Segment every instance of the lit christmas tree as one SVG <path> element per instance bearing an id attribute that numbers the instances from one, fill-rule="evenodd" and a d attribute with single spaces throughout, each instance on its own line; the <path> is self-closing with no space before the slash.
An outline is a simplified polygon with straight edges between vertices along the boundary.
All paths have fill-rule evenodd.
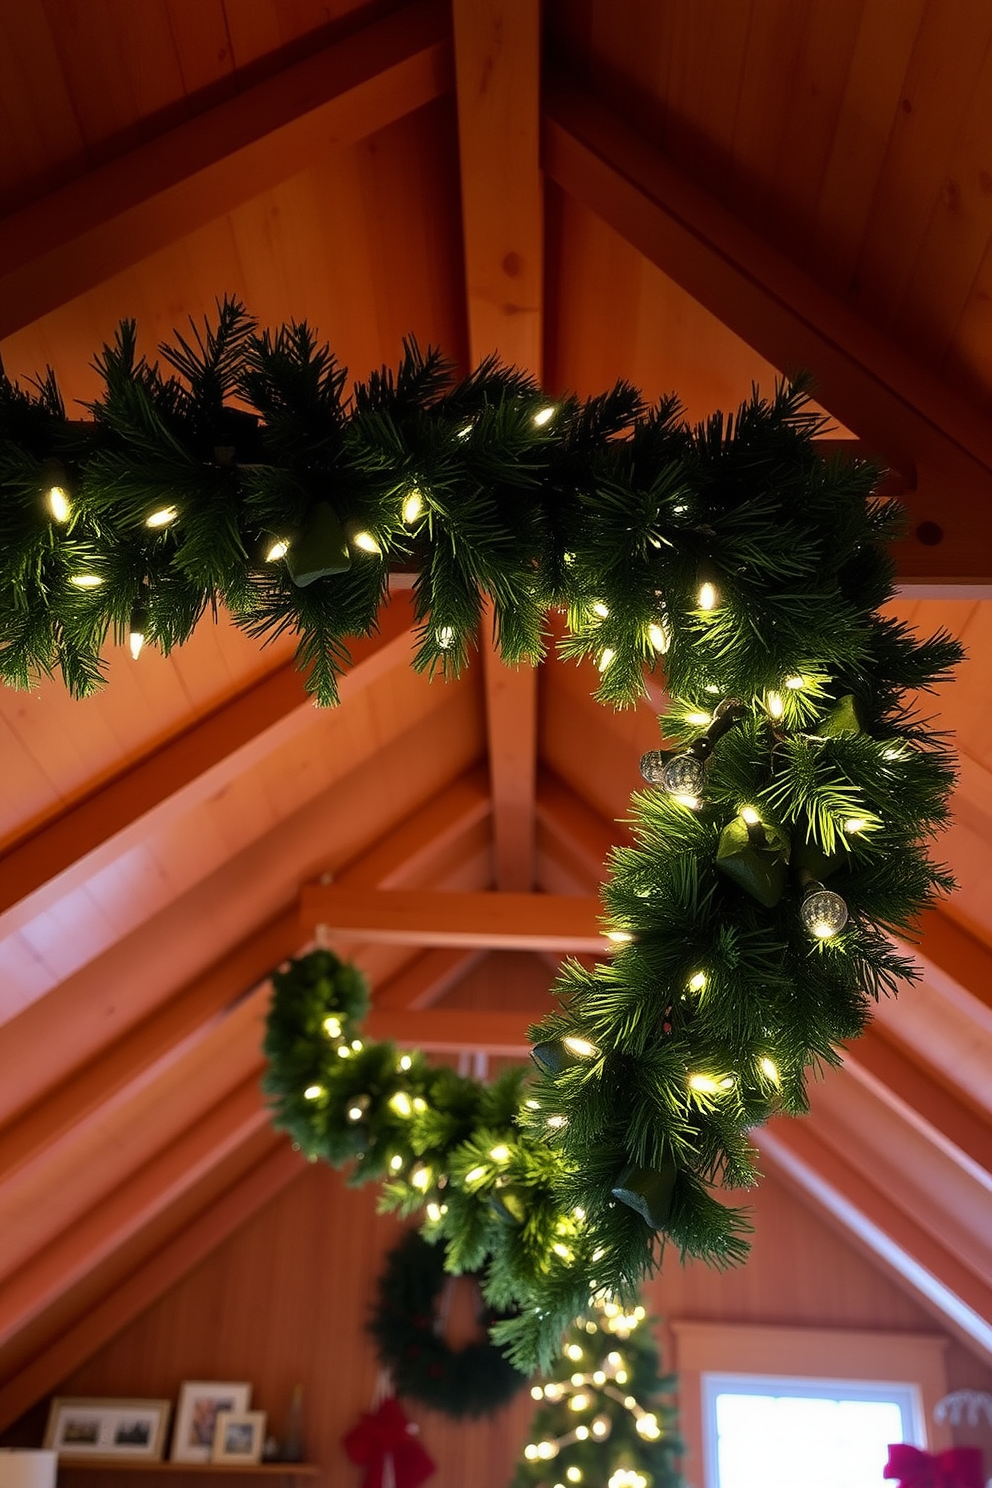
<path id="1" fill-rule="evenodd" d="M 531 1394 L 540 1404 L 511 1488 L 672 1488 L 679 1488 L 683 1481 L 676 1462 L 683 1449 L 675 1430 L 675 1411 L 667 1398 L 675 1389 L 674 1376 L 659 1376 L 659 1358 L 642 1305 L 627 1313 L 616 1303 L 595 1303 L 589 1313 L 576 1321 L 565 1336 L 560 1356 L 545 1383 L 533 1385 Z"/>

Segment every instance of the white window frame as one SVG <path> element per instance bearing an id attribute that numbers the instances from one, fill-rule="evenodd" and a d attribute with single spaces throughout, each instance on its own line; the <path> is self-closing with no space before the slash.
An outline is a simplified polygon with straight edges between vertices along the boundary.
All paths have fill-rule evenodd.
<path id="1" fill-rule="evenodd" d="M 684 1466 L 688 1482 L 703 1488 L 716 1488 L 717 1475 L 715 1424 L 706 1420 L 705 1377 L 745 1379 L 757 1385 L 760 1379 L 799 1386 L 815 1381 L 853 1389 L 850 1398 L 857 1398 L 857 1388 L 883 1385 L 911 1390 L 919 1403 L 913 1415 L 915 1445 L 934 1451 L 953 1446 L 949 1425 L 933 1423 L 933 1408 L 947 1392 L 945 1357 L 948 1339 L 942 1335 L 808 1328 L 781 1328 L 672 1320 L 669 1324 L 674 1341 L 671 1364 L 679 1376 L 680 1429 L 688 1450 Z"/>

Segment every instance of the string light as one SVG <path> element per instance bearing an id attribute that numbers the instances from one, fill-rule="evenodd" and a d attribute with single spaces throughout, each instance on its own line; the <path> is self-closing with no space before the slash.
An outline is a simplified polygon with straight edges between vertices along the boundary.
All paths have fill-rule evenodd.
<path id="1" fill-rule="evenodd" d="M 412 1105 L 409 1097 L 405 1091 L 397 1091 L 391 1097 L 389 1101 L 390 1108 L 398 1115 L 404 1118 L 409 1118 L 412 1114 Z"/>
<path id="2" fill-rule="evenodd" d="M 285 557 L 289 550 L 290 546 L 289 540 L 282 538 L 277 538 L 270 545 L 265 554 L 265 562 L 275 562 Z"/>
<path id="3" fill-rule="evenodd" d="M 689 980 L 688 985 L 688 989 L 693 992 L 699 993 L 705 990 L 708 982 L 707 974 L 701 970 L 695 973 Z"/>
<path id="4" fill-rule="evenodd" d="M 758 1059 L 758 1067 L 761 1073 L 778 1087 L 780 1084 L 780 1074 L 777 1065 L 770 1057 L 765 1056 Z"/>
<path id="5" fill-rule="evenodd" d="M 423 495 L 418 488 L 413 488 L 408 493 L 403 503 L 402 510 L 402 519 L 405 524 L 412 525 L 420 518 L 424 509 Z"/>
<path id="6" fill-rule="evenodd" d="M 303 1093 L 305 1099 L 310 1100 L 315 1100 L 321 1097 L 324 1093 L 323 1087 L 317 1084 L 312 1084 L 305 1089 Z"/>
<path id="7" fill-rule="evenodd" d="M 505 1162 L 509 1159 L 511 1155 L 509 1147 L 504 1144 L 500 1144 L 490 1150 L 489 1156 L 492 1160 L 500 1163 Z"/>
<path id="8" fill-rule="evenodd" d="M 551 421 L 555 414 L 556 410 L 555 406 L 551 405 L 542 408 L 534 415 L 533 420 L 534 424 L 538 427 L 544 427 Z"/>
<path id="9" fill-rule="evenodd" d="M 389 1167 L 391 1172 L 397 1173 L 403 1168 L 403 1157 L 398 1154 L 394 1154 L 389 1161 Z"/>
<path id="10" fill-rule="evenodd" d="M 575 1362 L 581 1361 L 584 1356 L 582 1347 L 574 1343 L 567 1346 L 565 1350 L 566 1357 Z"/>
<path id="11" fill-rule="evenodd" d="M 436 634 L 437 643 L 441 650 L 445 650 L 450 649 L 454 642 L 455 638 L 455 632 L 453 628 L 449 626 L 444 626 L 439 628 Z"/>
<path id="12" fill-rule="evenodd" d="M 71 507 L 66 489 L 59 485 L 52 485 L 46 493 L 49 510 L 54 520 L 61 524 L 67 523 L 71 514 Z"/>
<path id="13" fill-rule="evenodd" d="M 766 707 L 769 714 L 773 720 L 781 720 L 784 714 L 784 703 L 780 693 L 777 691 L 769 691 L 766 695 Z"/>
<path id="14" fill-rule="evenodd" d="M 582 1393 L 577 1393 L 570 1398 L 569 1403 L 569 1408 L 573 1411 L 578 1413 L 587 1409 L 589 1404 L 589 1400 L 588 1396 Z"/>
<path id="15" fill-rule="evenodd" d="M 403 1054 L 398 1061 L 398 1069 L 403 1072 L 409 1071 L 412 1066 L 413 1061 L 409 1054 Z"/>
<path id="16" fill-rule="evenodd" d="M 78 588 L 85 590 L 91 590 L 97 588 L 103 583 L 103 579 L 96 575 L 89 573 L 78 573 L 70 576 L 69 582 Z"/>
<path id="17" fill-rule="evenodd" d="M 486 1176 L 487 1170 L 483 1165 L 476 1165 L 465 1174 L 465 1184 L 473 1184 L 477 1183 Z"/>
<path id="18" fill-rule="evenodd" d="M 593 1057 L 599 1053 L 597 1046 L 583 1038 L 575 1036 L 565 1036 L 562 1041 L 569 1050 L 580 1057 Z"/>
<path id="19" fill-rule="evenodd" d="M 609 617 L 609 610 L 605 603 L 601 601 L 595 601 L 592 606 L 593 615 L 601 619 L 605 619 Z"/>
<path id="20" fill-rule="evenodd" d="M 428 1219 L 434 1223 L 439 1223 L 442 1217 L 442 1212 L 440 1207 L 436 1202 L 432 1202 L 427 1205 L 426 1211 Z"/>
<path id="21" fill-rule="evenodd" d="M 856 834 L 864 831 L 868 824 L 867 820 L 862 818 L 851 818 L 844 822 L 843 830 L 850 835 Z"/>
<path id="22" fill-rule="evenodd" d="M 341 1021 L 337 1016 L 332 1014 L 324 1018 L 322 1025 L 323 1030 L 329 1038 L 340 1038 L 342 1029 Z"/>
<path id="23" fill-rule="evenodd" d="M 597 662 L 597 667 L 600 672 L 605 671 L 615 658 L 615 653 L 614 649 L 608 647 L 603 650 Z"/>
<path id="24" fill-rule="evenodd" d="M 370 554 L 377 555 L 381 555 L 381 549 L 378 543 L 371 533 L 363 530 L 354 535 L 353 541 L 354 545 L 362 551 Z"/>
<path id="25" fill-rule="evenodd" d="M 582 1481 L 583 1474 L 580 1468 L 574 1465 L 567 1468 L 565 1475 L 569 1482 L 574 1483 L 578 1483 Z"/>
<path id="26" fill-rule="evenodd" d="M 805 678 L 800 675 L 795 675 L 786 679 L 785 685 L 787 689 L 794 691 L 801 690 L 806 684 Z"/>
<path id="27" fill-rule="evenodd" d="M 177 520 L 179 514 L 176 506 L 167 506 L 153 511 L 145 520 L 145 525 L 152 529 L 160 529 L 170 525 Z"/>
<path id="28" fill-rule="evenodd" d="M 696 1093 L 705 1094 L 717 1094 L 732 1087 L 734 1083 L 733 1077 L 729 1076 L 720 1077 L 703 1073 L 697 1073 L 689 1076 L 687 1080 L 688 1088 Z"/>
<path id="29" fill-rule="evenodd" d="M 412 1173 L 410 1181 L 413 1186 L 422 1192 L 426 1191 L 431 1185 L 432 1179 L 432 1174 L 430 1168 L 419 1164 Z"/>
<path id="30" fill-rule="evenodd" d="M 349 1058 L 351 1055 L 351 1050 L 347 1045 L 343 1044 L 338 1047 L 337 1052 L 338 1056 L 342 1058 Z"/>
<path id="31" fill-rule="evenodd" d="M 670 648 L 670 635 L 666 628 L 658 623 L 652 623 L 648 628 L 648 638 L 652 646 L 658 653 L 665 654 Z"/>
<path id="32" fill-rule="evenodd" d="M 750 826 L 760 824 L 760 817 L 757 811 L 751 806 L 745 806 L 741 809 L 740 814 L 745 823 Z"/>
<path id="33" fill-rule="evenodd" d="M 632 942 L 634 938 L 632 934 L 626 931 L 614 929 L 606 932 L 606 938 L 615 943 L 622 944 Z"/>
<path id="34" fill-rule="evenodd" d="M 842 897 L 815 881 L 808 883 L 805 897 L 800 908 L 800 917 L 805 928 L 814 938 L 822 940 L 832 939 L 843 930 L 848 921 L 849 915 L 846 903 Z"/>

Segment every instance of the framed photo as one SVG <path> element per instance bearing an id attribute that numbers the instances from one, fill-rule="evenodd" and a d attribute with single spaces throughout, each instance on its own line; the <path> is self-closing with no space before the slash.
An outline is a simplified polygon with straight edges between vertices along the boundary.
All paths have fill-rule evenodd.
<path id="1" fill-rule="evenodd" d="M 56 1397 L 51 1403 L 43 1447 L 57 1452 L 60 1460 L 95 1461 L 104 1460 L 145 1462 L 161 1460 L 171 1406 L 169 1400 L 78 1398 Z"/>
<path id="2" fill-rule="evenodd" d="M 186 1381 L 181 1387 L 170 1456 L 172 1461 L 205 1463 L 212 1460 L 213 1447 L 217 1417 L 220 1412 L 246 1413 L 250 1404 L 251 1384 L 244 1382 Z"/>
<path id="3" fill-rule="evenodd" d="M 265 1437 L 266 1413 L 261 1411 L 219 1411 L 216 1418 L 213 1445 L 212 1461 L 216 1463 L 256 1463 L 260 1461 Z"/>

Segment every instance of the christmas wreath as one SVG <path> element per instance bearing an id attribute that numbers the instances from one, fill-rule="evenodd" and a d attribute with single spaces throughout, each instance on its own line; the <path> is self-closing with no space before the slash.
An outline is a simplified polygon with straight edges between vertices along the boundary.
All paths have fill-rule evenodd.
<path id="1" fill-rule="evenodd" d="M 444 1247 L 429 1244 L 415 1231 L 410 1231 L 390 1253 L 378 1287 L 378 1298 L 369 1325 L 381 1363 L 390 1371 L 397 1393 L 456 1418 L 481 1416 L 499 1410 L 525 1384 L 525 1378 L 489 1340 L 472 1343 L 456 1351 L 447 1344 L 439 1323 L 439 1308 L 445 1288 L 452 1284 L 444 1269 Z M 480 1324 L 487 1330 L 506 1316 L 483 1303 L 480 1296 Z"/>

